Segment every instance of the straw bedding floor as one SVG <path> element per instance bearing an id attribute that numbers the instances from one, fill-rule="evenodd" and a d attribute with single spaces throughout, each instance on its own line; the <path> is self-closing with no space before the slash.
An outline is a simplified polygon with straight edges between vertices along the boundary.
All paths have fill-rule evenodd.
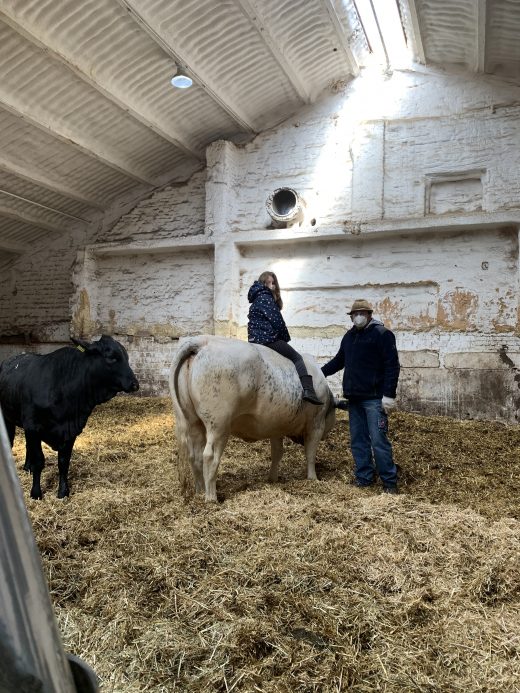
<path id="1" fill-rule="evenodd" d="M 345 413 L 318 452 L 318 482 L 306 482 L 302 448 L 288 442 L 279 484 L 267 484 L 269 444 L 230 441 L 218 473 L 219 504 L 208 506 L 198 499 L 185 502 L 180 496 L 174 463 L 175 443 L 170 401 L 162 399 L 120 397 L 95 411 L 76 446 L 71 467 L 71 499 L 58 502 L 56 457 L 50 451 L 43 477 L 44 501 L 29 501 L 29 480 L 23 472 L 23 438 L 18 435 L 15 447 L 17 465 L 66 648 L 88 661 L 100 676 L 103 692 L 133 693 L 181 691 L 250 692 L 433 692 L 520 691 L 520 427 L 486 422 L 465 422 L 401 413 L 391 415 L 391 436 L 402 480 L 400 496 L 381 495 L 378 488 L 363 490 L 353 487 Z"/>

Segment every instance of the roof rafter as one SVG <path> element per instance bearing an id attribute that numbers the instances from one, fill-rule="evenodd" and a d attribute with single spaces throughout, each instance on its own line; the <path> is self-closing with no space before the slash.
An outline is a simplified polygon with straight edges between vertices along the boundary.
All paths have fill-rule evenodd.
<path id="1" fill-rule="evenodd" d="M 211 98 L 243 129 L 247 132 L 257 132 L 249 117 L 241 110 L 239 106 L 231 102 L 213 80 L 201 70 L 197 66 L 188 56 L 183 56 L 172 47 L 161 28 L 155 26 L 137 9 L 135 0 L 115 0 L 128 11 L 130 15 L 136 22 L 175 62 L 188 71 L 197 85 L 206 91 Z"/>
<path id="2" fill-rule="evenodd" d="M 97 160 L 101 163 L 124 175 L 148 186 L 155 187 L 155 183 L 145 172 L 139 171 L 98 149 L 97 145 L 87 142 L 78 132 L 69 132 L 65 127 L 57 125 L 51 118 L 45 118 L 29 111 L 21 105 L 10 102 L 4 93 L 0 90 L 0 107 L 39 129 L 44 131 L 66 144 L 75 148 L 88 156 Z"/>
<path id="3" fill-rule="evenodd" d="M 6 217 L 16 221 L 20 221 L 43 230 L 58 233 L 63 230 L 55 226 L 44 221 L 39 217 L 30 213 L 21 212 L 12 208 L 6 207 L 0 202 L 0 217 Z"/>
<path id="4" fill-rule="evenodd" d="M 301 79 L 290 63 L 279 49 L 276 41 L 268 30 L 264 20 L 253 6 L 249 0 L 235 0 L 236 3 L 250 22 L 264 42 L 302 101 L 304 103 L 308 105 L 311 101 L 310 93 Z"/>
<path id="5" fill-rule="evenodd" d="M 112 91 L 115 85 L 105 85 L 88 74 L 68 56 L 56 49 L 49 46 L 27 26 L 21 24 L 19 20 L 7 14 L 4 10 L 0 10 L 0 20 L 9 26 L 21 36 L 49 56 L 66 67 L 95 90 L 134 118 L 185 153 L 198 159 L 202 159 L 201 153 L 182 139 L 178 133 L 173 132 L 170 128 L 166 129 L 157 123 L 152 117 L 145 114 L 136 106 Z"/>
<path id="6" fill-rule="evenodd" d="M 411 26 L 411 36 L 413 51 L 416 59 L 422 64 L 426 64 L 426 60 L 420 27 L 419 16 L 417 11 L 416 0 L 402 0 L 408 8 L 408 12 Z"/>
<path id="7" fill-rule="evenodd" d="M 360 69 L 356 58 L 350 48 L 348 33 L 335 8 L 333 0 L 321 0 L 322 4 L 326 10 L 339 40 L 339 47 L 346 60 L 350 73 L 356 77 L 359 73 Z"/>
<path id="8" fill-rule="evenodd" d="M 475 53 L 474 66 L 474 70 L 477 72 L 485 72 L 486 54 L 486 0 L 477 0 L 476 14 L 477 12 L 476 30 Z"/>
<path id="9" fill-rule="evenodd" d="M 51 213 L 76 221 L 88 224 L 92 223 L 89 220 L 38 202 L 3 189 L 0 189 L 0 197 L 5 196 L 15 201 L 31 206 L 33 206 Z"/>
<path id="10" fill-rule="evenodd" d="M 26 245 L 14 244 L 8 241 L 0 239 L 0 251 L 2 251 L 18 255 L 22 255 L 26 252 L 28 248 Z"/>
<path id="11" fill-rule="evenodd" d="M 105 211 L 105 206 L 99 202 L 64 184 L 53 181 L 48 177 L 47 172 L 39 171 L 35 168 L 28 169 L 12 161 L 9 161 L 0 155 L 0 170 L 4 171 L 45 189 L 49 190 L 66 198 L 71 199 L 101 211 Z"/>

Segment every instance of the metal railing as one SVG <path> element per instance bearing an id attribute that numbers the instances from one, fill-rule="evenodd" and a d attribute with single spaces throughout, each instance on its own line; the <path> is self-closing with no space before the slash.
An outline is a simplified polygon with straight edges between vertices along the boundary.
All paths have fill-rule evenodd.
<path id="1" fill-rule="evenodd" d="M 76 657 L 66 655 L 63 648 L 39 554 L 16 471 L 3 418 L 0 411 L 0 693 L 94 693 L 98 690 L 96 678 L 91 669 Z"/>

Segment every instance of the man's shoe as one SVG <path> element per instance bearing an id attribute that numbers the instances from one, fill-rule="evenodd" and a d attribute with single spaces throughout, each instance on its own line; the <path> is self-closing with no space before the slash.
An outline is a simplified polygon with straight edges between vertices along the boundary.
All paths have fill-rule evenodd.
<path id="1" fill-rule="evenodd" d="M 382 492 L 388 494 L 392 494 L 394 495 L 398 494 L 398 490 L 396 486 L 384 486 Z"/>
<path id="2" fill-rule="evenodd" d="M 354 483 L 354 485 L 358 488 L 370 488 L 373 484 L 373 482 L 361 482 L 356 480 Z"/>

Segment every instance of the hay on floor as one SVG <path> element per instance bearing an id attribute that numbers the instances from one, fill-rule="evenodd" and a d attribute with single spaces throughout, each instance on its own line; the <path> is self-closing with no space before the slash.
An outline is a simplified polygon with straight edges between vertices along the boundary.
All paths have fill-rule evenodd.
<path id="1" fill-rule="evenodd" d="M 520 427 L 486 422 L 465 422 L 401 413 L 391 414 L 391 436 L 400 470 L 402 495 L 390 496 L 353 487 L 346 415 L 318 450 L 318 482 L 306 481 L 302 448 L 288 442 L 278 484 L 267 484 L 269 443 L 229 442 L 218 475 L 219 504 L 207 505 L 198 498 L 186 504 L 180 494 L 173 460 L 175 449 L 171 404 L 167 399 L 120 397 L 95 411 L 74 450 L 70 476 L 71 499 L 58 501 L 56 456 L 50 451 L 42 478 L 43 502 L 29 500 L 30 479 L 21 470 L 24 460 L 23 438 L 18 435 L 14 452 L 66 648 L 88 661 L 102 680 L 102 692 L 132 693 L 181 691 L 264 692 L 437 692 L 518 691 L 520 678 L 520 526 Z"/>

